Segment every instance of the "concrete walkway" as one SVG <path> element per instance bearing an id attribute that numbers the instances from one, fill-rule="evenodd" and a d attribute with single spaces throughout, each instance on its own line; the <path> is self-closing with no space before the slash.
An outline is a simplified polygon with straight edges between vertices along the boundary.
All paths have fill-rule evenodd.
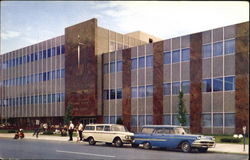
<path id="1" fill-rule="evenodd" d="M 243 149 L 243 144 L 219 143 L 217 143 L 215 148 L 209 148 L 208 152 L 216 152 L 225 153 L 242 154 L 249 154 L 249 145 L 246 145 L 245 150 L 244 152 Z M 69 137 L 68 136 L 66 137 L 51 135 L 39 135 L 39 137 L 37 138 L 31 133 L 25 133 L 25 139 L 31 139 L 35 140 L 37 139 L 42 140 L 59 141 L 68 141 Z M 12 138 L 14 137 L 14 133 L 0 133 L 0 138 Z M 76 142 L 76 137 L 73 137 L 75 144 Z"/>

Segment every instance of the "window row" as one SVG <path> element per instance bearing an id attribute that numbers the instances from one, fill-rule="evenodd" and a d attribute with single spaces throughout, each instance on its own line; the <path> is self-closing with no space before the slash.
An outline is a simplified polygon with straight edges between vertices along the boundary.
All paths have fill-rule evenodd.
<path id="1" fill-rule="evenodd" d="M 164 52 L 163 55 L 164 56 L 163 63 L 166 64 L 177 63 L 181 61 L 190 61 L 190 49 L 188 48 L 184 48 L 186 49 L 177 50 L 170 52 Z"/>
<path id="2" fill-rule="evenodd" d="M 224 85 L 224 91 L 236 90 L 235 89 L 235 76 L 231 76 L 229 77 L 225 77 L 210 79 L 206 79 L 202 80 L 202 92 L 211 92 L 212 90 L 212 79 L 213 81 L 213 90 L 214 92 L 219 91 L 223 91 L 223 83 Z M 224 78 L 224 82 L 223 80 Z"/>
<path id="3" fill-rule="evenodd" d="M 118 61 L 116 62 L 112 62 L 104 64 L 104 74 L 118 72 L 122 72 L 122 61 Z"/>
<path id="4" fill-rule="evenodd" d="M 45 104 L 49 103 L 64 102 L 65 97 L 64 93 L 57 93 L 53 94 L 43 95 L 38 95 L 23 97 L 9 98 L 0 100 L 0 106 L 19 106 L 29 104 Z"/>
<path id="5" fill-rule="evenodd" d="M 212 56 L 212 48 L 213 50 L 213 56 L 219 56 L 223 55 L 223 52 L 226 56 L 226 54 L 234 54 L 235 52 L 235 39 L 231 39 L 233 40 L 228 40 L 224 41 L 224 52 L 223 50 L 223 41 L 213 43 L 213 49 L 211 44 L 206 44 L 202 46 L 202 54 L 203 58 L 208 58 Z"/>
<path id="6" fill-rule="evenodd" d="M 189 93 L 190 91 L 190 81 L 182 81 L 184 82 L 179 82 L 167 83 L 163 84 L 163 91 L 164 93 L 162 94 L 166 95 L 170 95 L 171 93 L 171 83 L 172 85 L 172 94 L 174 95 L 178 95 L 180 91 L 181 90 L 182 90 L 184 94 Z"/>
<path id="7" fill-rule="evenodd" d="M 117 119 L 122 118 L 122 116 L 104 116 L 104 124 L 116 124 L 117 123 Z"/>
<path id="8" fill-rule="evenodd" d="M 137 98 L 148 97 L 153 96 L 153 86 L 151 85 L 146 85 L 148 86 L 143 86 L 133 87 L 131 88 L 131 92 L 132 98 Z M 138 93 L 137 91 L 138 89 Z"/>
<path id="9" fill-rule="evenodd" d="M 119 89 L 114 90 L 116 89 L 104 90 L 103 95 L 103 99 L 121 99 L 122 97 L 122 88 L 117 88 Z"/>
<path id="10" fill-rule="evenodd" d="M 150 56 L 145 56 L 136 58 L 132 58 L 131 61 L 132 61 L 131 68 L 133 70 L 137 69 L 137 67 L 140 68 L 144 68 L 145 66 L 148 67 L 152 67 L 153 65 L 153 57 L 152 55 Z"/>
<path id="11" fill-rule="evenodd" d="M 235 113 L 226 113 L 224 114 L 225 120 L 224 118 L 224 123 L 226 127 L 234 127 L 235 125 Z M 213 126 L 218 127 L 222 127 L 223 125 L 223 114 L 221 113 L 213 113 Z M 210 114 L 202 114 L 202 119 L 204 128 L 205 127 L 211 127 L 212 125 L 212 117 L 211 119 L 212 115 Z"/>
<path id="12" fill-rule="evenodd" d="M 143 115 L 132 115 L 131 118 L 131 125 L 132 127 L 135 126 L 133 127 L 137 126 L 138 123 L 138 126 L 148 125 L 152 125 L 153 123 L 153 116 L 151 115 L 145 115 L 147 116 Z"/>
<path id="13" fill-rule="evenodd" d="M 64 54 L 65 52 L 65 50 L 64 45 L 63 45 L 55 47 L 45 50 L 33 53 L 23 56 L 8 60 L 3 62 L 2 67 L 4 69 L 13 67 L 24 64 L 43 59 L 49 58 L 57 55 Z"/>
<path id="14" fill-rule="evenodd" d="M 178 120 L 178 114 L 172 114 L 172 124 L 171 123 L 171 115 L 169 114 L 167 114 L 163 116 L 163 121 L 164 125 L 181 125 L 180 124 Z M 187 122 L 186 121 L 186 126 L 190 126 L 190 115 L 188 114 L 186 114 L 186 118 Z"/>
<path id="15" fill-rule="evenodd" d="M 65 70 L 63 69 L 58 69 L 60 70 L 55 70 L 47 72 L 40 73 L 34 74 L 27 76 L 20 77 L 6 80 L 3 81 L 3 83 L 0 83 L 1 84 L 3 84 L 3 86 L 11 86 L 24 85 L 38 82 L 52 80 L 60 78 L 64 78 L 65 76 Z"/>

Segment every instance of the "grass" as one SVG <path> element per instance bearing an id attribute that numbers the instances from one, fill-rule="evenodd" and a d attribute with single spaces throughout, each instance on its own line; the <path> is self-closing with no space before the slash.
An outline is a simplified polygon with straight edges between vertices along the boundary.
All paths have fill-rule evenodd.
<path id="1" fill-rule="evenodd" d="M 220 141 L 222 140 L 220 139 L 225 138 L 233 138 L 233 135 L 206 135 L 209 136 L 214 136 L 216 141 L 216 143 L 224 143 Z M 243 144 L 244 142 L 243 137 L 242 140 L 240 143 L 231 143 L 234 144 Z M 246 144 L 249 144 L 249 137 L 246 137 Z"/>

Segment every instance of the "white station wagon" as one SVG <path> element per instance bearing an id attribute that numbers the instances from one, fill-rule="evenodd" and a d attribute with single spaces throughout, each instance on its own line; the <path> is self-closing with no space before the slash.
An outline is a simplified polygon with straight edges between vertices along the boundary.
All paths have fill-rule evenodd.
<path id="1" fill-rule="evenodd" d="M 129 132 L 125 126 L 116 124 L 87 124 L 83 132 L 83 135 L 84 141 L 88 141 L 89 143 L 89 145 L 95 145 L 97 141 L 98 142 L 104 142 L 108 145 L 112 145 L 113 143 L 116 147 L 120 147 L 124 144 L 131 144 L 133 139 L 134 133 Z"/>

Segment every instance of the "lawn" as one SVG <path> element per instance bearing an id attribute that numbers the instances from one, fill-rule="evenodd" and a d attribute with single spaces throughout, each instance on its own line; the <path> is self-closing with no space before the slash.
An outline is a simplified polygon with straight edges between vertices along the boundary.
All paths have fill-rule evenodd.
<path id="1" fill-rule="evenodd" d="M 216 143 L 224 143 L 220 141 L 222 140 L 220 139 L 225 138 L 233 138 L 233 135 L 206 135 L 209 136 L 214 136 L 216 140 Z M 246 137 L 246 144 L 249 144 L 249 137 Z M 243 141 L 243 137 L 240 143 L 232 143 L 235 144 L 243 144 L 244 142 Z"/>

